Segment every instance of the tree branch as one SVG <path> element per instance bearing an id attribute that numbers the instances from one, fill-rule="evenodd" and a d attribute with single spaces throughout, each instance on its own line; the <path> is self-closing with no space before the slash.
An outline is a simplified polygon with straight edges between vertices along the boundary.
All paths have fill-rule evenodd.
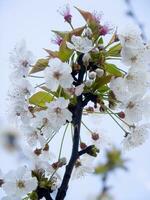
<path id="1" fill-rule="evenodd" d="M 73 170 L 73 168 L 79 155 L 78 152 L 79 144 L 80 134 L 80 130 L 82 114 L 82 109 L 83 111 L 82 104 L 82 96 L 81 94 L 78 98 L 77 96 L 77 103 L 74 114 L 73 115 L 74 134 L 73 143 L 72 152 L 70 160 L 67 166 L 66 165 L 66 169 L 60 188 L 58 190 L 57 197 L 56 195 L 56 200 L 63 200 L 65 198 L 69 183 L 70 178 Z"/>
<path id="2" fill-rule="evenodd" d="M 53 200 L 50 194 L 51 191 L 48 190 L 44 188 L 38 188 L 40 187 L 37 188 L 38 200 L 39 200 L 44 197 L 47 199 L 45 200 Z"/>
<path id="3" fill-rule="evenodd" d="M 93 149 L 94 145 L 91 145 L 86 148 L 78 152 L 78 155 L 81 156 L 85 154 L 91 154 L 91 150 Z"/>

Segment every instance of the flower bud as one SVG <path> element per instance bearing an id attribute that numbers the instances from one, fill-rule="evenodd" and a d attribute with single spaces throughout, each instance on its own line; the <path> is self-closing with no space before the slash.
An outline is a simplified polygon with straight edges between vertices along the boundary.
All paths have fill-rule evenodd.
<path id="1" fill-rule="evenodd" d="M 95 112 L 94 111 L 94 108 L 91 106 L 88 107 L 84 109 L 86 109 L 86 112 L 91 113 Z"/>
<path id="2" fill-rule="evenodd" d="M 92 85 L 93 81 L 91 80 L 87 80 L 85 83 L 86 86 L 89 87 Z"/>
<path id="3" fill-rule="evenodd" d="M 120 118 L 124 119 L 125 118 L 125 114 L 122 110 L 121 112 L 117 113 Z"/>
<path id="4" fill-rule="evenodd" d="M 80 144 L 80 148 L 83 149 L 87 148 L 87 145 L 85 143 L 81 142 Z"/>
<path id="5" fill-rule="evenodd" d="M 96 72 L 93 71 L 89 73 L 89 79 L 93 79 L 92 80 L 96 78 Z"/>
<path id="6" fill-rule="evenodd" d="M 91 38 L 92 34 L 92 30 L 88 27 L 87 26 L 84 30 L 83 35 L 86 37 Z"/>
<path id="7" fill-rule="evenodd" d="M 102 69 L 98 68 L 95 70 L 95 71 L 98 77 L 102 77 L 104 75 L 104 71 Z"/>
<path id="8" fill-rule="evenodd" d="M 94 132 L 93 134 L 92 132 L 92 139 L 95 141 L 99 140 L 99 134 Z"/>
<path id="9" fill-rule="evenodd" d="M 87 66 L 88 66 L 91 59 L 91 57 L 89 53 L 85 53 L 87 54 L 84 54 L 82 60 L 86 67 Z"/>

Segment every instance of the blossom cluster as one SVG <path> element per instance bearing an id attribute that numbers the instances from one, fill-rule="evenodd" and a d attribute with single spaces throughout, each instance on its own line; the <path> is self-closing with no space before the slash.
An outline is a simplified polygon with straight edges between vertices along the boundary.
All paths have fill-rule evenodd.
<path id="1" fill-rule="evenodd" d="M 127 123 L 126 125 L 128 129 L 126 133 L 125 138 L 123 141 L 124 148 L 129 149 L 143 144 L 148 137 L 149 131 L 150 126 L 149 121 L 150 106 L 149 101 L 150 96 L 148 94 L 150 86 L 150 75 L 149 66 L 150 62 L 149 57 L 150 53 L 149 48 L 149 44 L 145 44 L 141 36 L 142 33 L 138 27 L 129 25 L 125 30 L 121 30 L 118 35 L 122 46 L 121 55 L 123 64 L 128 67 L 128 70 L 124 76 L 125 77 L 114 78 L 110 83 L 110 87 L 114 93 L 120 105 L 118 106 L 122 110 L 124 110 L 124 119 Z"/>
<path id="2" fill-rule="evenodd" d="M 73 147 L 77 144 L 77 156 L 71 160 L 75 160 L 72 178 L 79 178 L 88 173 L 94 172 L 93 162 L 102 147 L 103 143 L 110 144 L 105 137 L 104 133 L 100 133 L 89 128 L 83 120 L 81 115 L 93 115 L 101 114 L 110 116 L 121 128 L 125 133 L 123 143 L 126 150 L 143 144 L 148 136 L 150 127 L 149 122 L 145 122 L 148 118 L 150 108 L 149 97 L 147 93 L 149 89 L 149 63 L 150 46 L 142 41 L 140 30 L 138 28 L 128 27 L 118 33 L 114 32 L 109 42 L 105 43 L 105 36 L 110 33 L 111 28 L 101 23 L 101 15 L 77 9 L 86 22 L 84 27 L 74 28 L 72 24 L 72 15 L 67 5 L 67 9 L 60 14 L 64 16 L 65 23 L 66 21 L 73 30 L 65 32 L 53 31 L 56 35 L 55 43 L 57 43 L 59 49 L 55 51 L 45 49 L 49 56 L 39 60 L 33 64 L 31 52 L 27 50 L 24 42 L 16 46 L 11 56 L 11 63 L 13 67 L 11 78 L 13 88 L 9 93 L 9 101 L 11 105 L 9 112 L 9 117 L 12 122 L 20 131 L 23 141 L 22 150 L 28 161 L 26 165 L 4 175 L 0 174 L 0 185 L 7 194 L 2 200 L 40 199 L 44 200 L 45 196 L 41 194 L 41 190 L 48 191 L 49 195 L 58 189 L 63 178 L 60 171 L 65 165 L 70 163 L 66 156 L 62 157 L 62 151 L 65 135 L 70 126 L 72 135 Z M 52 142 L 56 135 L 63 133 L 59 152 L 55 151 L 55 146 Z M 83 140 L 84 136 L 80 131 L 80 125 L 88 130 L 90 141 Z M 127 73 L 112 62 L 118 58 L 128 70 Z M 34 87 L 34 81 L 28 81 L 32 78 L 44 81 Z M 74 153 L 74 148 L 68 146 L 68 151 Z M 56 155 L 53 155 L 52 149 L 54 150 Z M 58 159 L 56 156 L 58 152 Z"/>

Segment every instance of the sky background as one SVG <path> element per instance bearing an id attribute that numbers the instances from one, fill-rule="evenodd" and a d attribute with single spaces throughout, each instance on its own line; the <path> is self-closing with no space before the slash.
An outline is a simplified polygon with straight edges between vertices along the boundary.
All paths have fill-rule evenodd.
<path id="1" fill-rule="evenodd" d="M 102 11 L 104 15 L 103 20 L 115 26 L 123 26 L 131 21 L 125 14 L 126 10 L 126 6 L 123 0 L 74 0 L 70 1 L 58 0 L 53 1 L 51 0 L 0 0 L 0 76 L 0 96 L 1 94 L 0 103 L 0 125 L 7 124 L 5 112 L 7 108 L 6 103 L 7 92 L 9 88 L 9 75 L 10 71 L 9 66 L 9 53 L 17 42 L 24 38 L 27 42 L 28 48 L 34 53 L 35 57 L 40 58 L 46 55 L 42 48 L 51 48 L 51 29 L 65 30 L 69 28 L 67 24 L 64 23 L 63 19 L 57 11 L 61 7 L 66 3 L 70 3 L 71 7 L 76 6 L 86 10 L 94 11 L 92 10 Z M 112 192 L 116 198 L 115 200 L 150 200 L 150 162 L 149 160 L 150 150 L 149 146 L 150 140 L 141 147 L 125 154 L 126 157 L 130 159 L 128 164 L 130 171 L 127 173 L 120 171 L 112 175 L 109 183 L 115 186 Z M 100 182 L 98 177 L 89 176 L 79 181 L 73 181 L 70 187 L 66 200 L 86 200 L 89 195 L 97 193 L 100 189 Z M 150 0 L 132 0 L 133 6 L 140 21 L 144 23 L 145 27 L 145 31 L 148 39 L 150 39 L 150 14 L 149 10 L 150 4 Z M 8 154 L 6 155 L 1 148 L 0 151 L 0 168 L 6 171 L 17 166 L 13 156 Z M 113 139 L 120 142 L 121 134 L 119 129 L 111 123 L 107 125 L 108 121 L 102 119 L 101 125 L 109 132 Z M 74 26 L 79 26 L 85 23 L 75 9 L 72 8 Z M 89 126 L 93 127 L 93 125 L 89 121 Z M 3 194 L 0 190 L 0 199 Z"/>

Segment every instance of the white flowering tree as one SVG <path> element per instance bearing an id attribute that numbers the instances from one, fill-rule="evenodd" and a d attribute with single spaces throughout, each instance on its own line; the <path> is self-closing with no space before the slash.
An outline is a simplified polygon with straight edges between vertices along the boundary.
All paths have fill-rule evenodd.
<path id="1" fill-rule="evenodd" d="M 76 8 L 84 19 L 86 23 L 83 27 L 74 28 L 72 24 L 72 17 L 68 5 L 65 10 L 61 12 L 65 20 L 70 26 L 72 30 L 64 32 L 57 31 L 53 31 L 57 36 L 53 40 L 60 48 L 56 51 L 45 49 L 48 54 L 46 58 L 39 59 L 34 65 L 32 58 L 32 54 L 27 50 L 24 42 L 17 45 L 11 55 L 11 63 L 13 70 L 11 76 L 12 88 L 9 92 L 9 98 L 10 104 L 9 113 L 10 121 L 19 129 L 23 136 L 22 150 L 26 156 L 27 160 L 26 164 L 6 174 L 0 173 L 0 187 L 7 193 L 3 200 L 36 200 L 41 199 L 52 200 L 61 200 L 65 199 L 71 177 L 78 178 L 84 174 L 95 172 L 92 163 L 99 152 L 102 144 L 105 139 L 102 134 L 88 128 L 88 126 L 82 119 L 83 115 L 96 115 L 101 114 L 110 116 L 123 132 L 123 139 L 122 144 L 124 149 L 130 149 L 138 146 L 144 143 L 148 136 L 150 126 L 149 122 L 150 104 L 148 92 L 150 84 L 149 69 L 150 59 L 150 45 L 144 43 L 141 37 L 141 32 L 137 27 L 129 26 L 118 32 L 106 25 L 101 23 L 101 16 L 96 13 L 92 13 Z M 72 147 L 68 146 L 68 150 L 65 157 L 62 157 L 62 152 L 65 135 L 69 128 L 71 133 Z M 108 169 L 108 165 L 96 168 L 96 173 L 106 173 L 109 169 L 113 169 L 112 164 Z M 84 137 L 81 131 L 81 126 L 84 126 L 89 132 L 90 142 L 83 139 Z M 53 140 L 57 143 L 55 137 L 63 131 L 60 147 L 58 152 L 55 144 Z M 124 161 L 118 157 L 120 167 L 124 167 Z M 51 153 L 51 149 L 58 155 L 58 158 Z M 116 59 L 120 61 L 118 65 L 113 64 Z M 109 34 L 109 40 L 105 41 L 105 36 Z M 114 151 L 115 155 L 120 156 L 119 152 Z M 37 84 L 34 88 L 31 84 L 36 82 Z M 32 77 L 35 81 L 30 81 Z M 69 143 L 69 136 L 68 134 L 67 138 Z M 70 158 L 67 156 L 69 151 Z"/>

